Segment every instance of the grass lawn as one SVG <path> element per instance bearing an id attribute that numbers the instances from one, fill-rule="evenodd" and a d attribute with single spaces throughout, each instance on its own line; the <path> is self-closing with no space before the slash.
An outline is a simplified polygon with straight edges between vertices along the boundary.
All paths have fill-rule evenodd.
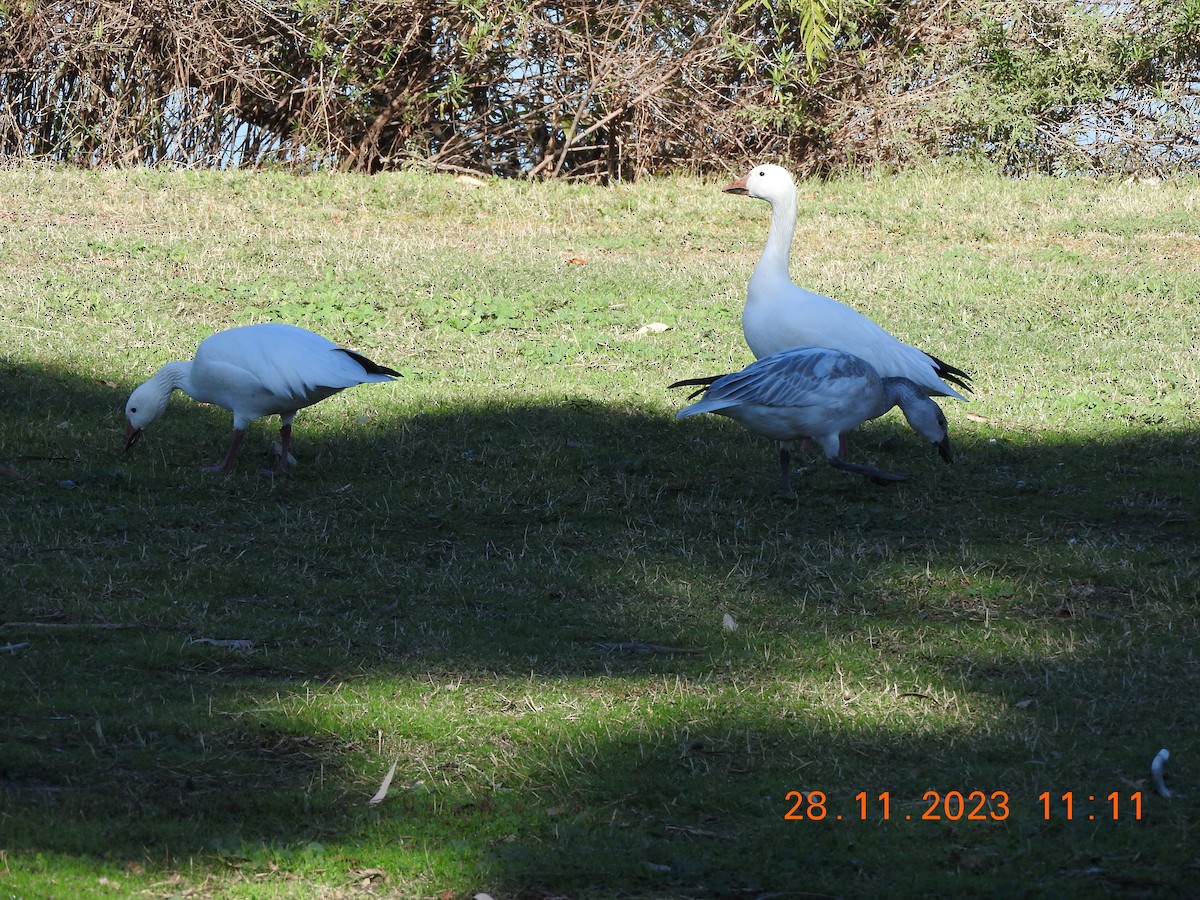
<path id="1" fill-rule="evenodd" d="M 750 361 L 738 321 L 746 283 L 766 234 L 768 207 L 698 180 L 666 179 L 619 187 L 460 181 L 450 177 L 62 171 L 29 166 L 0 174 L 0 897 L 651 897 L 1106 896 L 1197 897 L 1200 880 L 1200 671 L 1197 585 L 1200 581 L 1200 184 L 1003 179 L 967 172 L 802 184 L 793 277 L 856 306 L 900 337 L 976 375 L 973 403 L 944 402 L 957 458 L 949 467 L 893 413 L 855 432 L 849 458 L 911 476 L 888 489 L 801 457 L 795 497 L 778 496 L 774 448 L 721 417 L 672 418 L 685 401 L 670 381 L 738 369 Z M 397 383 L 356 387 L 299 414 L 290 476 L 263 478 L 278 420 L 254 423 L 233 476 L 202 475 L 228 444 L 230 414 L 180 396 L 129 454 L 120 452 L 124 401 L 135 386 L 217 329 L 270 319 L 304 325 L 405 373 Z M 1170 800 L 1156 793 L 1149 764 L 1166 747 Z M 369 803 L 395 765 L 385 800 Z"/>

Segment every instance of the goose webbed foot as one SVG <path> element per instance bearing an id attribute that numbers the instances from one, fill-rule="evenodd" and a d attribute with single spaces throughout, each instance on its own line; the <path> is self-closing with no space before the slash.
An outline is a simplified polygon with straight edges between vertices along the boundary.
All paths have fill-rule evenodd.
<path id="1" fill-rule="evenodd" d="M 210 474 L 218 474 L 229 475 L 234 471 L 236 457 L 244 438 L 244 430 L 233 430 L 231 442 L 224 460 L 218 463 L 202 467 L 201 471 Z"/>
<path id="2" fill-rule="evenodd" d="M 847 462 L 839 457 L 834 457 L 829 460 L 830 464 L 836 468 L 864 476 L 874 483 L 880 485 L 886 485 L 908 481 L 908 476 L 884 471 L 872 466 Z"/>

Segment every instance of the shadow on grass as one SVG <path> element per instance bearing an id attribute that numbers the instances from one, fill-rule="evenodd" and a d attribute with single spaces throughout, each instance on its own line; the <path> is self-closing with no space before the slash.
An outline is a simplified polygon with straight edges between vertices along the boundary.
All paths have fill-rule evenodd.
<path id="1" fill-rule="evenodd" d="M 7 367 L 0 437 L 2 544 L 6 567 L 0 796 L 8 861 L 31 878 L 70 857 L 172 871 L 198 859 L 255 873 L 367 885 L 382 877 L 399 892 L 494 890 L 497 894 L 731 896 L 795 892 L 871 895 L 898 883 L 1030 890 L 1010 880 L 1015 862 L 1065 893 L 1117 885 L 1152 892 L 1186 889 L 1189 860 L 1178 856 L 1187 814 L 1152 797 L 1144 772 L 1158 745 L 1195 746 L 1199 732 L 1178 698 L 1197 695 L 1195 584 L 1200 572 L 1195 481 L 1196 430 L 1132 428 L 1094 439 L 1009 433 L 950 409 L 957 463 L 947 468 L 895 417 L 860 430 L 852 456 L 911 474 L 910 483 L 884 490 L 815 461 L 790 499 L 776 496 L 773 449 L 723 420 L 680 422 L 634 405 L 516 400 L 422 411 L 393 400 L 368 421 L 300 414 L 296 473 L 287 479 L 202 477 L 195 469 L 223 447 L 230 421 L 222 410 L 177 407 L 129 457 L 117 452 L 126 387 Z M 1129 794 L 1143 791 L 1146 821 L 1067 822 L 1060 801 L 1047 813 L 1037 796 Z M 927 790 L 986 793 L 985 821 L 922 821 Z M 827 793 L 825 819 L 784 822 L 790 789 Z M 367 804 L 392 759 L 400 762 L 389 799 Z M 998 821 L 996 791 L 1008 792 L 1010 814 Z M 248 461 L 265 460 L 261 424 Z"/>

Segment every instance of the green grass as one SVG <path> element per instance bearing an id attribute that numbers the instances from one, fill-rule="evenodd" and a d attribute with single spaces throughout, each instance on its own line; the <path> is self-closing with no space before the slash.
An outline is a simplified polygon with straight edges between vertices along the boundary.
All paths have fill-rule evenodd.
<path id="1" fill-rule="evenodd" d="M 912 477 L 888 490 L 811 462 L 790 499 L 777 496 L 773 448 L 720 418 L 675 420 L 671 380 L 735 369 L 751 361 L 738 326 L 744 287 L 765 235 L 767 207 L 699 181 L 670 179 L 612 188 L 494 182 L 478 188 L 445 177 L 15 170 L 0 171 L 0 560 L 0 895 L 22 897 L 562 897 L 939 896 L 1181 896 L 1195 893 L 1200 505 L 1200 275 L 1194 261 L 1200 184 L 998 179 L 969 172 L 804 184 L 793 263 L 795 279 L 858 306 L 901 337 L 976 374 L 973 404 L 946 403 L 957 460 L 946 467 L 893 414 L 858 431 L 850 455 Z M 297 416 L 294 472 L 284 480 L 259 477 L 277 422 L 252 425 L 238 473 L 223 479 L 197 471 L 224 453 L 231 417 L 180 396 L 130 455 L 120 453 L 121 410 L 130 389 L 214 330 L 266 318 L 306 325 L 405 372 L 401 381 L 349 390 Z M 987 794 L 984 821 L 922 821 L 928 791 Z M 792 790 L 826 794 L 824 820 L 785 821 Z M 1155 795 L 1148 766 L 1160 747 L 1170 748 L 1171 800 Z M 368 805 L 393 762 L 397 774 L 383 803 Z M 690 652 L 620 650 L 637 643 Z"/>

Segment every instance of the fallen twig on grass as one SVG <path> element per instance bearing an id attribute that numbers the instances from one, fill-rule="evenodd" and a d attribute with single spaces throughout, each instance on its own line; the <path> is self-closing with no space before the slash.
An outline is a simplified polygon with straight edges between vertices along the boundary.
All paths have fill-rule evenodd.
<path id="1" fill-rule="evenodd" d="M 369 801 L 369 805 L 373 806 L 381 803 L 386 797 L 389 790 L 398 765 L 398 760 L 393 762 L 380 787 L 374 796 Z"/>
<path id="2" fill-rule="evenodd" d="M 139 627 L 133 624 L 119 623 L 90 623 L 68 622 L 11 621 L 0 623 L 0 627 L 9 628 L 47 628 L 115 630 Z"/>
<path id="3" fill-rule="evenodd" d="M 187 644 L 204 644 L 221 648 L 247 650 L 252 649 L 254 645 L 252 640 L 244 639 L 216 639 L 204 637 L 200 638 L 189 638 Z"/>
<path id="4" fill-rule="evenodd" d="M 703 652 L 702 648 L 682 648 L 642 642 L 594 642 L 601 649 L 613 651 L 631 651 L 653 653 L 697 654 Z"/>

